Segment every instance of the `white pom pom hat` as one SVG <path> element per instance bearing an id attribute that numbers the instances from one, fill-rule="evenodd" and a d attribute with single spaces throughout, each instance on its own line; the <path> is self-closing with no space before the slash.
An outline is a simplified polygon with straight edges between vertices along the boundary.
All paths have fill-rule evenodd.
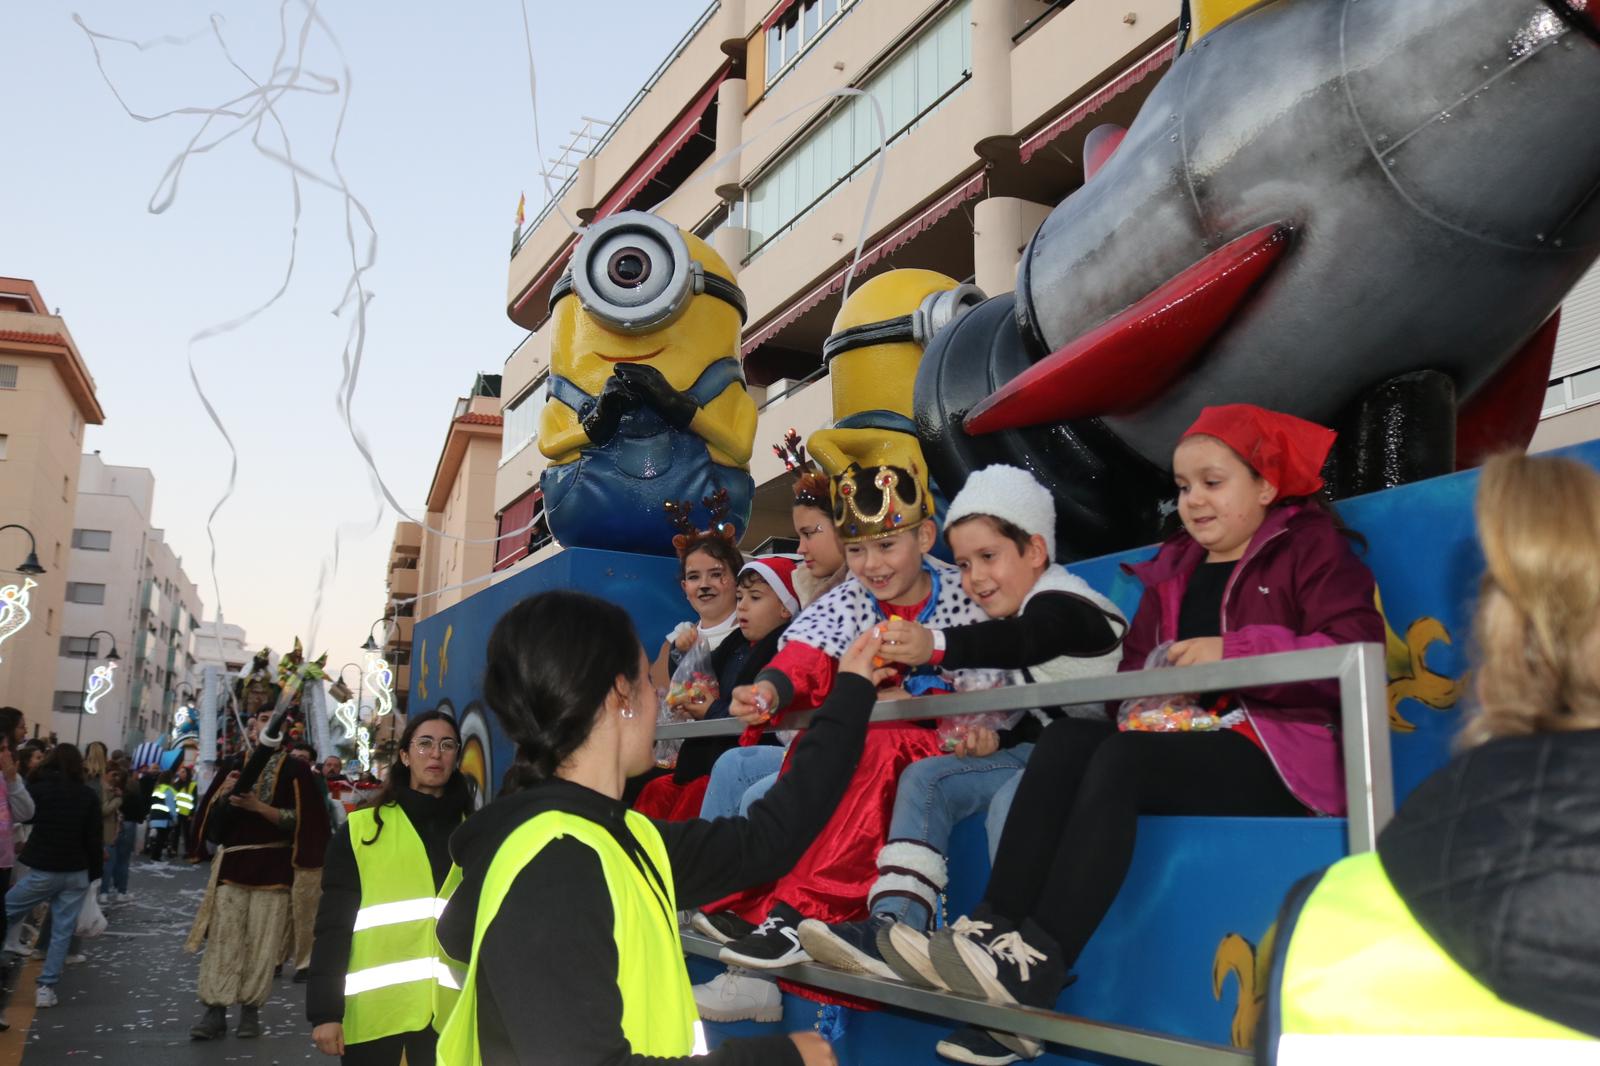
<path id="1" fill-rule="evenodd" d="M 951 503 L 945 519 L 946 531 L 965 517 L 984 515 L 1007 520 L 1027 533 L 1042 536 L 1051 562 L 1056 559 L 1056 511 L 1052 494 L 1025 470 L 1005 464 L 994 464 L 973 473 Z"/>

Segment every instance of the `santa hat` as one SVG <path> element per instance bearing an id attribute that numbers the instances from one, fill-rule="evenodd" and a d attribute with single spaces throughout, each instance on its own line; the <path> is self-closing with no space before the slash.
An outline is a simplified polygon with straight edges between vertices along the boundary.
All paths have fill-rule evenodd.
<path id="1" fill-rule="evenodd" d="M 971 475 L 950 505 L 946 517 L 947 530 L 965 517 L 988 516 L 1008 521 L 1028 534 L 1042 536 L 1049 558 L 1053 561 L 1056 556 L 1056 507 L 1051 493 L 1028 472 L 1010 465 L 996 464 L 982 469 Z"/>
<path id="2" fill-rule="evenodd" d="M 791 616 L 797 616 L 800 610 L 799 599 L 794 586 L 794 574 L 800 558 L 788 555 L 769 555 L 754 558 L 745 563 L 740 573 L 755 572 L 770 586 Z"/>
<path id="3" fill-rule="evenodd" d="M 1183 435 L 1184 439 L 1197 435 L 1211 436 L 1226 444 L 1261 477 L 1277 487 L 1279 498 L 1314 496 L 1325 485 L 1320 473 L 1337 436 L 1335 432 L 1320 425 L 1289 415 L 1248 404 L 1207 406 Z"/>

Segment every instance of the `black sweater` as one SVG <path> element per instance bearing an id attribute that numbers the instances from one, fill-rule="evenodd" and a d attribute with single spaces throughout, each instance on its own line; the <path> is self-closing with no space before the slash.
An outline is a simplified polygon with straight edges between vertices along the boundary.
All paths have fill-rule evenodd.
<path id="1" fill-rule="evenodd" d="M 361 885 L 348 823 L 337 830 L 330 841 L 323 870 L 322 891 L 314 926 L 314 940 L 306 991 L 307 1017 L 313 1026 L 342 1020 L 344 1012 L 344 987 L 355 920 L 361 901 Z M 408 788 L 399 793 L 398 804 L 423 841 L 436 890 L 442 886 L 450 868 L 449 838 L 470 811 L 473 798 L 465 779 L 459 773 L 452 778 L 443 797 L 433 797 Z M 393 815 L 387 815 L 385 833 Z"/>
<path id="2" fill-rule="evenodd" d="M 729 1041 L 706 1058 L 667 1059 L 637 1056 L 624 1037 L 610 894 L 596 854 L 582 843 L 560 840 L 547 845 L 519 874 L 485 934 L 478 971 L 478 1034 L 485 1062 L 582 1066 L 668 1066 L 799 1065 L 800 1055 L 786 1035 Z M 791 768 L 744 817 L 656 824 L 669 854 L 679 908 L 694 908 L 748 886 L 771 881 L 792 867 L 824 825 L 842 797 L 858 761 L 875 692 L 868 680 L 844 673 L 793 751 Z M 641 850 L 625 823 L 622 803 L 570 782 L 555 780 L 498 800 L 455 835 L 451 850 L 465 877 L 437 926 L 440 943 L 450 957 L 468 961 L 482 882 L 501 843 L 528 818 L 551 808 L 576 813 L 608 828 L 631 854 Z"/>
<path id="3" fill-rule="evenodd" d="M 103 854 L 101 804 L 90 786 L 69 781 L 56 769 L 44 769 L 34 774 L 27 786 L 36 805 L 29 837 L 17 861 L 30 868 L 50 872 L 68 872 L 87 870 L 90 882 L 101 877 Z"/>

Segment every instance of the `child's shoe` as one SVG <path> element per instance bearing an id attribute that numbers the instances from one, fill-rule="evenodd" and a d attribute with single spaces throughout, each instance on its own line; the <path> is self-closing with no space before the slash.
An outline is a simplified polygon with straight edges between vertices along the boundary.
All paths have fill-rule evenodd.
<path id="1" fill-rule="evenodd" d="M 767 918 L 751 934 L 725 945 L 719 954 L 720 960 L 726 963 L 756 969 L 774 969 L 810 960 L 810 956 L 799 943 L 798 926 L 803 919 L 799 912 L 787 904 L 777 903 L 772 906 Z"/>

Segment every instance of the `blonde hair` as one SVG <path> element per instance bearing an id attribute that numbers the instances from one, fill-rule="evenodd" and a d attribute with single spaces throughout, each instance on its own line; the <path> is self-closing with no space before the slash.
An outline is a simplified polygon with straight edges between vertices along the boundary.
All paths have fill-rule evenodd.
<path id="1" fill-rule="evenodd" d="M 1463 728 L 1462 745 L 1474 745 L 1499 737 L 1600 728 L 1600 474 L 1574 460 L 1507 454 L 1494 457 L 1484 465 L 1474 510 L 1486 561 L 1474 625 L 1478 659 L 1475 687 L 1479 707 Z"/>
<path id="2" fill-rule="evenodd" d="M 86 780 L 98 780 L 105 772 L 108 765 L 106 744 L 99 741 L 92 741 L 86 747 L 84 753 L 84 772 Z"/>

